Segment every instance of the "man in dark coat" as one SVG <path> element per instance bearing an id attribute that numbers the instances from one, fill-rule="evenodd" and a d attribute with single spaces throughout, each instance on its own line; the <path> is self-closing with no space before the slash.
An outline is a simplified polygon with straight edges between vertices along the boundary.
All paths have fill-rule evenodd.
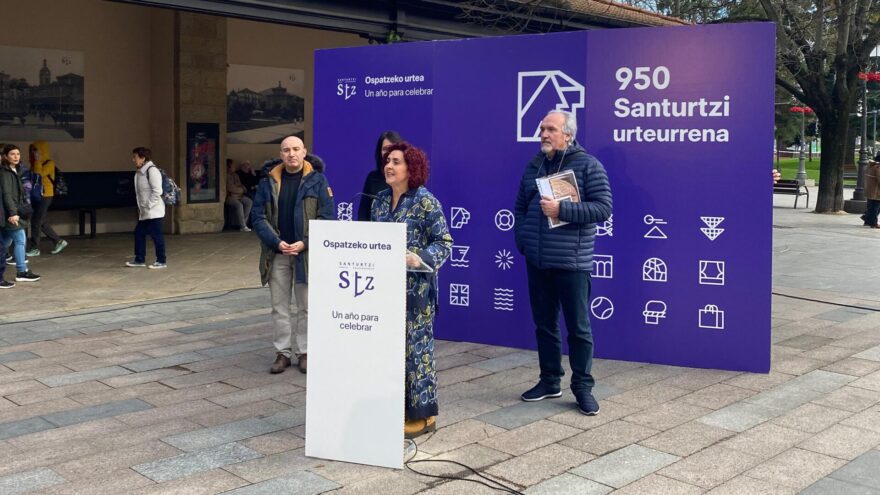
<path id="1" fill-rule="evenodd" d="M 251 215 L 253 229 L 261 240 L 262 251 L 260 263 L 261 283 L 270 287 L 273 319 L 275 324 L 274 344 L 276 349 L 276 358 L 270 369 L 270 373 L 280 373 L 290 366 L 292 356 L 297 357 L 297 366 L 304 374 L 307 370 L 307 335 L 309 219 L 335 219 L 335 204 L 319 159 L 312 163 L 307 160 L 306 148 L 298 137 L 291 136 L 281 141 L 281 162 L 270 169 L 259 184 Z"/>
<path id="2" fill-rule="evenodd" d="M 573 114 L 563 111 L 550 111 L 541 123 L 541 151 L 527 166 L 522 178 L 515 205 L 515 234 L 517 249 L 526 257 L 530 302 L 534 319 L 539 354 L 540 380 L 536 386 L 522 394 L 522 400 L 531 402 L 561 396 L 560 381 L 564 373 L 561 362 L 561 334 L 558 322 L 560 306 L 566 323 L 572 372 L 571 387 L 580 411 L 588 416 L 599 413 L 599 405 L 591 393 L 595 382 L 592 375 L 593 342 L 588 310 L 591 288 L 592 256 L 597 223 L 606 221 L 612 213 L 612 197 L 606 171 L 598 160 L 584 151 L 575 141 L 577 125 Z M 539 194 L 535 179 L 571 170 L 577 183 L 580 201 L 560 201 Z M 563 223 L 551 229 L 548 219 L 555 224 Z"/>

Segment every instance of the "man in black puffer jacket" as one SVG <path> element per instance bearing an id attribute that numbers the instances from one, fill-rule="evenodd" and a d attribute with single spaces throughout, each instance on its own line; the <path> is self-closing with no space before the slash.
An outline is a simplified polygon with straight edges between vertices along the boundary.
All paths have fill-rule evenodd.
<path id="1" fill-rule="evenodd" d="M 530 302 L 535 323 L 540 365 L 540 380 L 536 386 L 522 394 L 522 400 L 530 402 L 561 396 L 560 381 L 564 373 L 561 362 L 561 335 L 558 323 L 560 305 L 566 322 L 572 372 L 571 387 L 581 413 L 592 415 L 599 413 L 599 405 L 591 393 L 595 382 L 591 374 L 593 345 L 588 309 L 591 287 L 592 256 L 597 223 L 606 221 L 612 213 L 612 197 L 606 170 L 596 158 L 588 154 L 575 141 L 577 125 L 573 114 L 563 111 L 550 111 L 541 123 L 541 151 L 527 166 L 520 184 L 515 207 L 515 236 L 517 248 L 526 257 Z M 535 179 L 567 170 L 573 170 L 581 198 L 580 202 L 560 201 L 540 196 Z M 547 219 L 564 221 L 568 224 L 551 229 Z"/>

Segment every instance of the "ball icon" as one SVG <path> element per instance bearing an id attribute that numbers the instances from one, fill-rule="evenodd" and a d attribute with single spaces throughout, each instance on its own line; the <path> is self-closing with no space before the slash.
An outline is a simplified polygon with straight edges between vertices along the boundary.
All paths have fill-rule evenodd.
<path id="1" fill-rule="evenodd" d="M 614 306 L 610 299 L 601 296 L 596 298 L 592 301 L 590 306 L 591 312 L 598 320 L 605 320 L 611 317 L 614 311 Z"/>

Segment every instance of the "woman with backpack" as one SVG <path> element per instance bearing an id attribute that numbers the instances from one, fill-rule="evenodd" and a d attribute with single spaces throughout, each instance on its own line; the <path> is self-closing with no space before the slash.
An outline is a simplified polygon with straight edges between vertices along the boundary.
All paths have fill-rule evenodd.
<path id="1" fill-rule="evenodd" d="M 3 202 L 2 209 L 4 213 L 0 219 L 0 236 L 3 254 L 10 244 L 14 245 L 13 254 L 17 272 L 15 280 L 19 282 L 34 282 L 40 280 L 39 276 L 28 270 L 25 257 L 27 219 L 34 212 L 26 200 L 24 188 L 16 170 L 21 160 L 21 153 L 18 147 L 10 143 L 2 147 L 0 162 L 0 196 Z M 8 288 L 8 283 L 1 284 Z"/>
<path id="2" fill-rule="evenodd" d="M 32 143 L 29 147 L 30 169 L 39 179 L 42 190 L 39 195 L 33 192 L 31 194 L 31 200 L 34 210 L 31 228 L 31 246 L 26 255 L 30 257 L 41 256 L 39 247 L 42 233 L 54 243 L 50 254 L 58 254 L 68 246 L 68 242 L 60 237 L 48 222 L 48 211 L 54 197 L 56 189 L 56 163 L 51 157 L 49 145 L 46 141 L 39 140 Z M 35 181 L 34 187 L 38 187 Z"/>
<path id="3" fill-rule="evenodd" d="M 135 231 L 134 260 L 126 262 L 127 267 L 142 267 L 146 266 L 151 269 L 163 269 L 167 267 L 162 221 L 165 215 L 165 203 L 163 199 L 163 193 L 162 174 L 151 160 L 151 149 L 143 147 L 137 147 L 132 150 L 132 158 L 137 170 L 135 174 L 134 184 L 139 214 L 139 218 Z M 147 234 L 153 239 L 156 257 L 156 261 L 148 266 L 146 264 L 146 238 Z"/>

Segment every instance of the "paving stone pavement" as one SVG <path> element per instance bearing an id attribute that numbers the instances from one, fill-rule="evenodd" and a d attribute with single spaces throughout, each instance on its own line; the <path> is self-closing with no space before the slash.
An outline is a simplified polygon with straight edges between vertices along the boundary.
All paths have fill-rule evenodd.
<path id="1" fill-rule="evenodd" d="M 235 233 L 177 238 L 170 245 L 181 250 L 175 264 L 196 263 L 201 290 L 190 283 L 175 287 L 172 269 L 160 274 L 121 268 L 130 239 L 113 239 L 105 245 L 78 239 L 62 254 L 82 269 L 95 268 L 87 285 L 47 283 L 73 272 L 56 258 L 34 260 L 53 299 L 66 301 L 51 312 L 5 310 L 19 289 L 4 292 L 0 336 L 0 494 L 328 493 L 437 494 L 498 493 L 480 485 L 401 471 L 309 458 L 304 455 L 306 377 L 293 369 L 276 376 L 266 372 L 273 358 L 267 290 L 241 282 L 254 274 L 256 247 L 253 237 Z M 880 238 L 876 231 L 860 229 L 856 216 L 818 215 L 790 208 L 790 197 L 777 197 L 774 222 L 773 368 L 765 375 L 597 360 L 594 369 L 602 412 L 593 418 L 579 414 L 568 390 L 560 399 L 524 404 L 517 396 L 538 377 L 535 352 L 469 343 L 437 342 L 441 408 L 438 431 L 418 439 L 416 459 L 458 461 L 519 491 L 531 494 L 758 494 L 880 494 L 880 275 L 860 268 Z M 413 464 L 421 473 L 477 479 L 465 469 L 450 463 Z M 158 277 L 171 288 L 137 295 L 135 288 Z M 212 244 L 216 256 L 195 254 L 201 244 Z M 22 299 L 30 302 L 40 291 L 27 285 Z M 109 299 L 115 282 L 123 289 Z M 229 271 L 229 263 L 248 265 Z"/>

